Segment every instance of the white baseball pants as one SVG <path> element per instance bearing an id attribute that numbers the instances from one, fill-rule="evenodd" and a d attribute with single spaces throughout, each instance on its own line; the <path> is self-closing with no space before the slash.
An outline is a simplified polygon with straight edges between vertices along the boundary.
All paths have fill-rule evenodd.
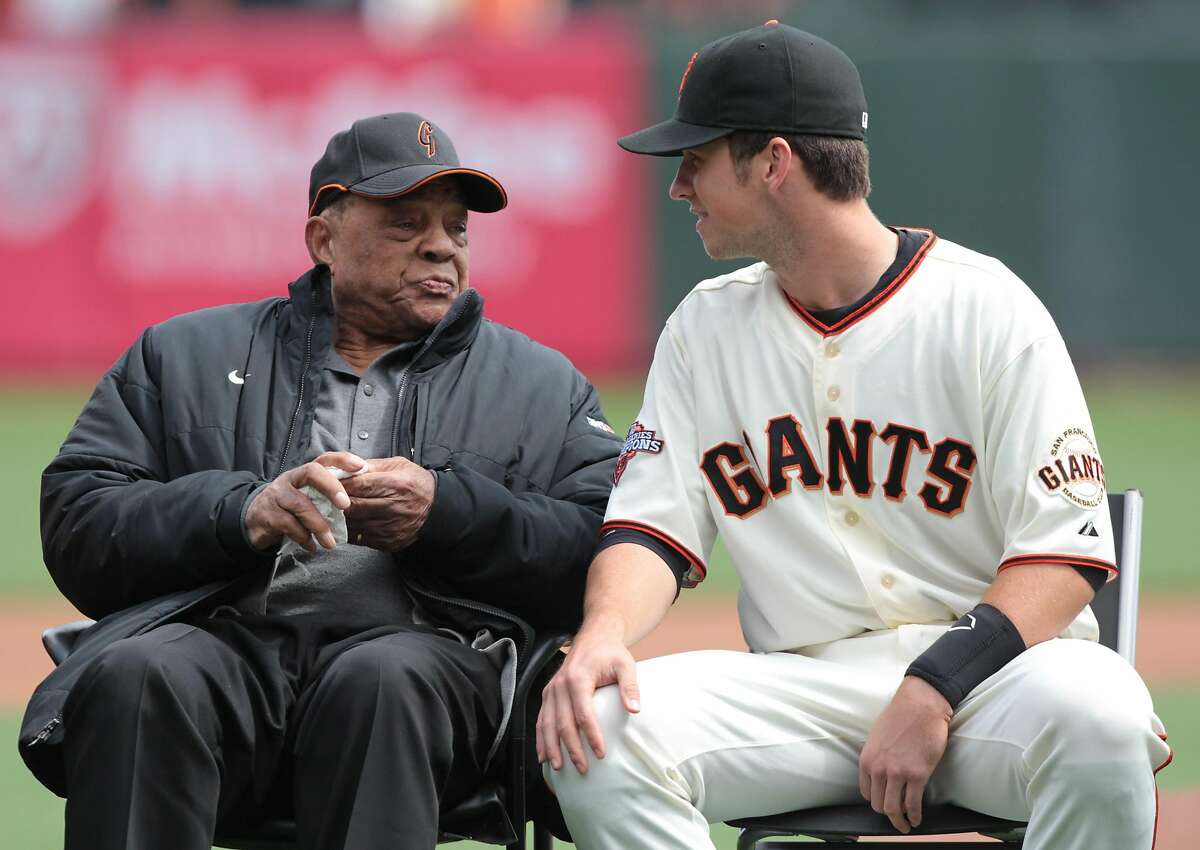
<path id="1" fill-rule="evenodd" d="M 568 758 L 558 772 L 545 765 L 545 776 L 557 795 L 576 844 L 581 850 L 712 849 L 708 823 L 811 807 L 860 802 L 858 759 L 872 724 L 891 699 L 909 663 L 945 631 L 949 624 L 904 626 L 810 648 L 802 654 L 701 651 L 655 658 L 638 664 L 642 712 L 628 715 L 614 686 L 597 691 L 594 702 L 608 751 L 601 761 L 588 750 L 589 772 L 581 777 Z M 1157 797 L 1153 775 L 1171 756 L 1141 677 L 1120 657 L 1100 644 L 1058 638 L 1032 647 L 976 688 L 953 714 L 947 750 L 926 789 L 925 802 L 951 803 L 995 816 L 1028 822 L 1025 850 L 1151 850 L 1156 823 Z"/>

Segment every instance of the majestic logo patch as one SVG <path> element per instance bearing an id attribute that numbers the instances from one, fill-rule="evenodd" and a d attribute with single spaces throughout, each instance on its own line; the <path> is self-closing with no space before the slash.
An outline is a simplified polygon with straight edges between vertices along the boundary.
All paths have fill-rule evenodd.
<path id="1" fill-rule="evenodd" d="M 436 142 L 431 125 L 426 121 L 422 121 L 418 128 L 418 141 L 426 150 L 427 157 L 431 158 L 435 156 L 436 152 Z"/>
<path id="2" fill-rule="evenodd" d="M 615 433 L 609 424 L 599 419 L 588 416 L 587 421 L 592 427 L 610 434 Z"/>
<path id="3" fill-rule="evenodd" d="M 1049 461 L 1037 471 L 1036 475 L 1050 494 L 1059 494 L 1080 507 L 1094 509 L 1101 505 L 1105 498 L 1105 486 L 1104 467 L 1100 459 L 1096 445 L 1089 434 L 1081 428 L 1074 427 L 1068 429 L 1052 443 L 1049 453 Z"/>
<path id="4" fill-rule="evenodd" d="M 1100 536 L 1098 530 L 1096 529 L 1092 520 L 1088 520 L 1079 531 L 1078 534 L 1082 536 L 1098 537 Z"/>
<path id="5" fill-rule="evenodd" d="M 639 452 L 654 454 L 660 453 L 665 442 L 662 438 L 658 438 L 655 431 L 646 429 L 639 421 L 635 421 L 628 430 L 626 440 L 619 456 L 613 478 L 615 487 L 618 483 L 630 460 Z"/>

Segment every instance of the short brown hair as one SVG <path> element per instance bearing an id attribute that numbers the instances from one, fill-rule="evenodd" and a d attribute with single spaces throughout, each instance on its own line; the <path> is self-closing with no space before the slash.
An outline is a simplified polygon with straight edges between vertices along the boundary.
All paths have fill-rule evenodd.
<path id="1" fill-rule="evenodd" d="M 865 143 L 859 139 L 817 135 L 791 135 L 753 131 L 737 131 L 729 137 L 730 150 L 739 178 L 744 180 L 746 167 L 749 160 L 766 148 L 771 139 L 779 136 L 787 141 L 791 149 L 800 159 L 806 172 L 819 192 L 836 201 L 847 201 L 866 198 L 870 194 L 869 157 Z"/>

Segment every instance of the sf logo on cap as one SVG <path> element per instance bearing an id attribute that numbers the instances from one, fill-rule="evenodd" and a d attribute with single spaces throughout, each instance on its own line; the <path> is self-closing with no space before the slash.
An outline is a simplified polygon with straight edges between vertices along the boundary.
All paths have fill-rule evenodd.
<path id="1" fill-rule="evenodd" d="M 426 150 L 427 157 L 431 158 L 435 156 L 436 152 L 436 142 L 432 128 L 428 121 L 422 121 L 418 129 L 418 141 Z"/>

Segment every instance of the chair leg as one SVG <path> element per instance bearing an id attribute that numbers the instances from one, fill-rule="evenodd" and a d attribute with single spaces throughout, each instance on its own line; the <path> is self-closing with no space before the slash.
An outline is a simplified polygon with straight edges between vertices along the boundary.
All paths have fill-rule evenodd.
<path id="1" fill-rule="evenodd" d="M 765 840 L 774 837 L 796 835 L 791 833 L 755 828 L 745 828 L 740 831 L 737 843 L 737 850 L 771 850 L 776 847 L 785 846 L 783 842 L 770 842 Z M 856 842 L 858 838 L 847 838 L 843 840 Z M 796 842 L 787 842 L 786 846 L 791 848 Z"/>
<path id="2" fill-rule="evenodd" d="M 534 823 L 534 850 L 553 850 L 554 840 L 553 836 L 549 830 L 539 824 Z"/>

